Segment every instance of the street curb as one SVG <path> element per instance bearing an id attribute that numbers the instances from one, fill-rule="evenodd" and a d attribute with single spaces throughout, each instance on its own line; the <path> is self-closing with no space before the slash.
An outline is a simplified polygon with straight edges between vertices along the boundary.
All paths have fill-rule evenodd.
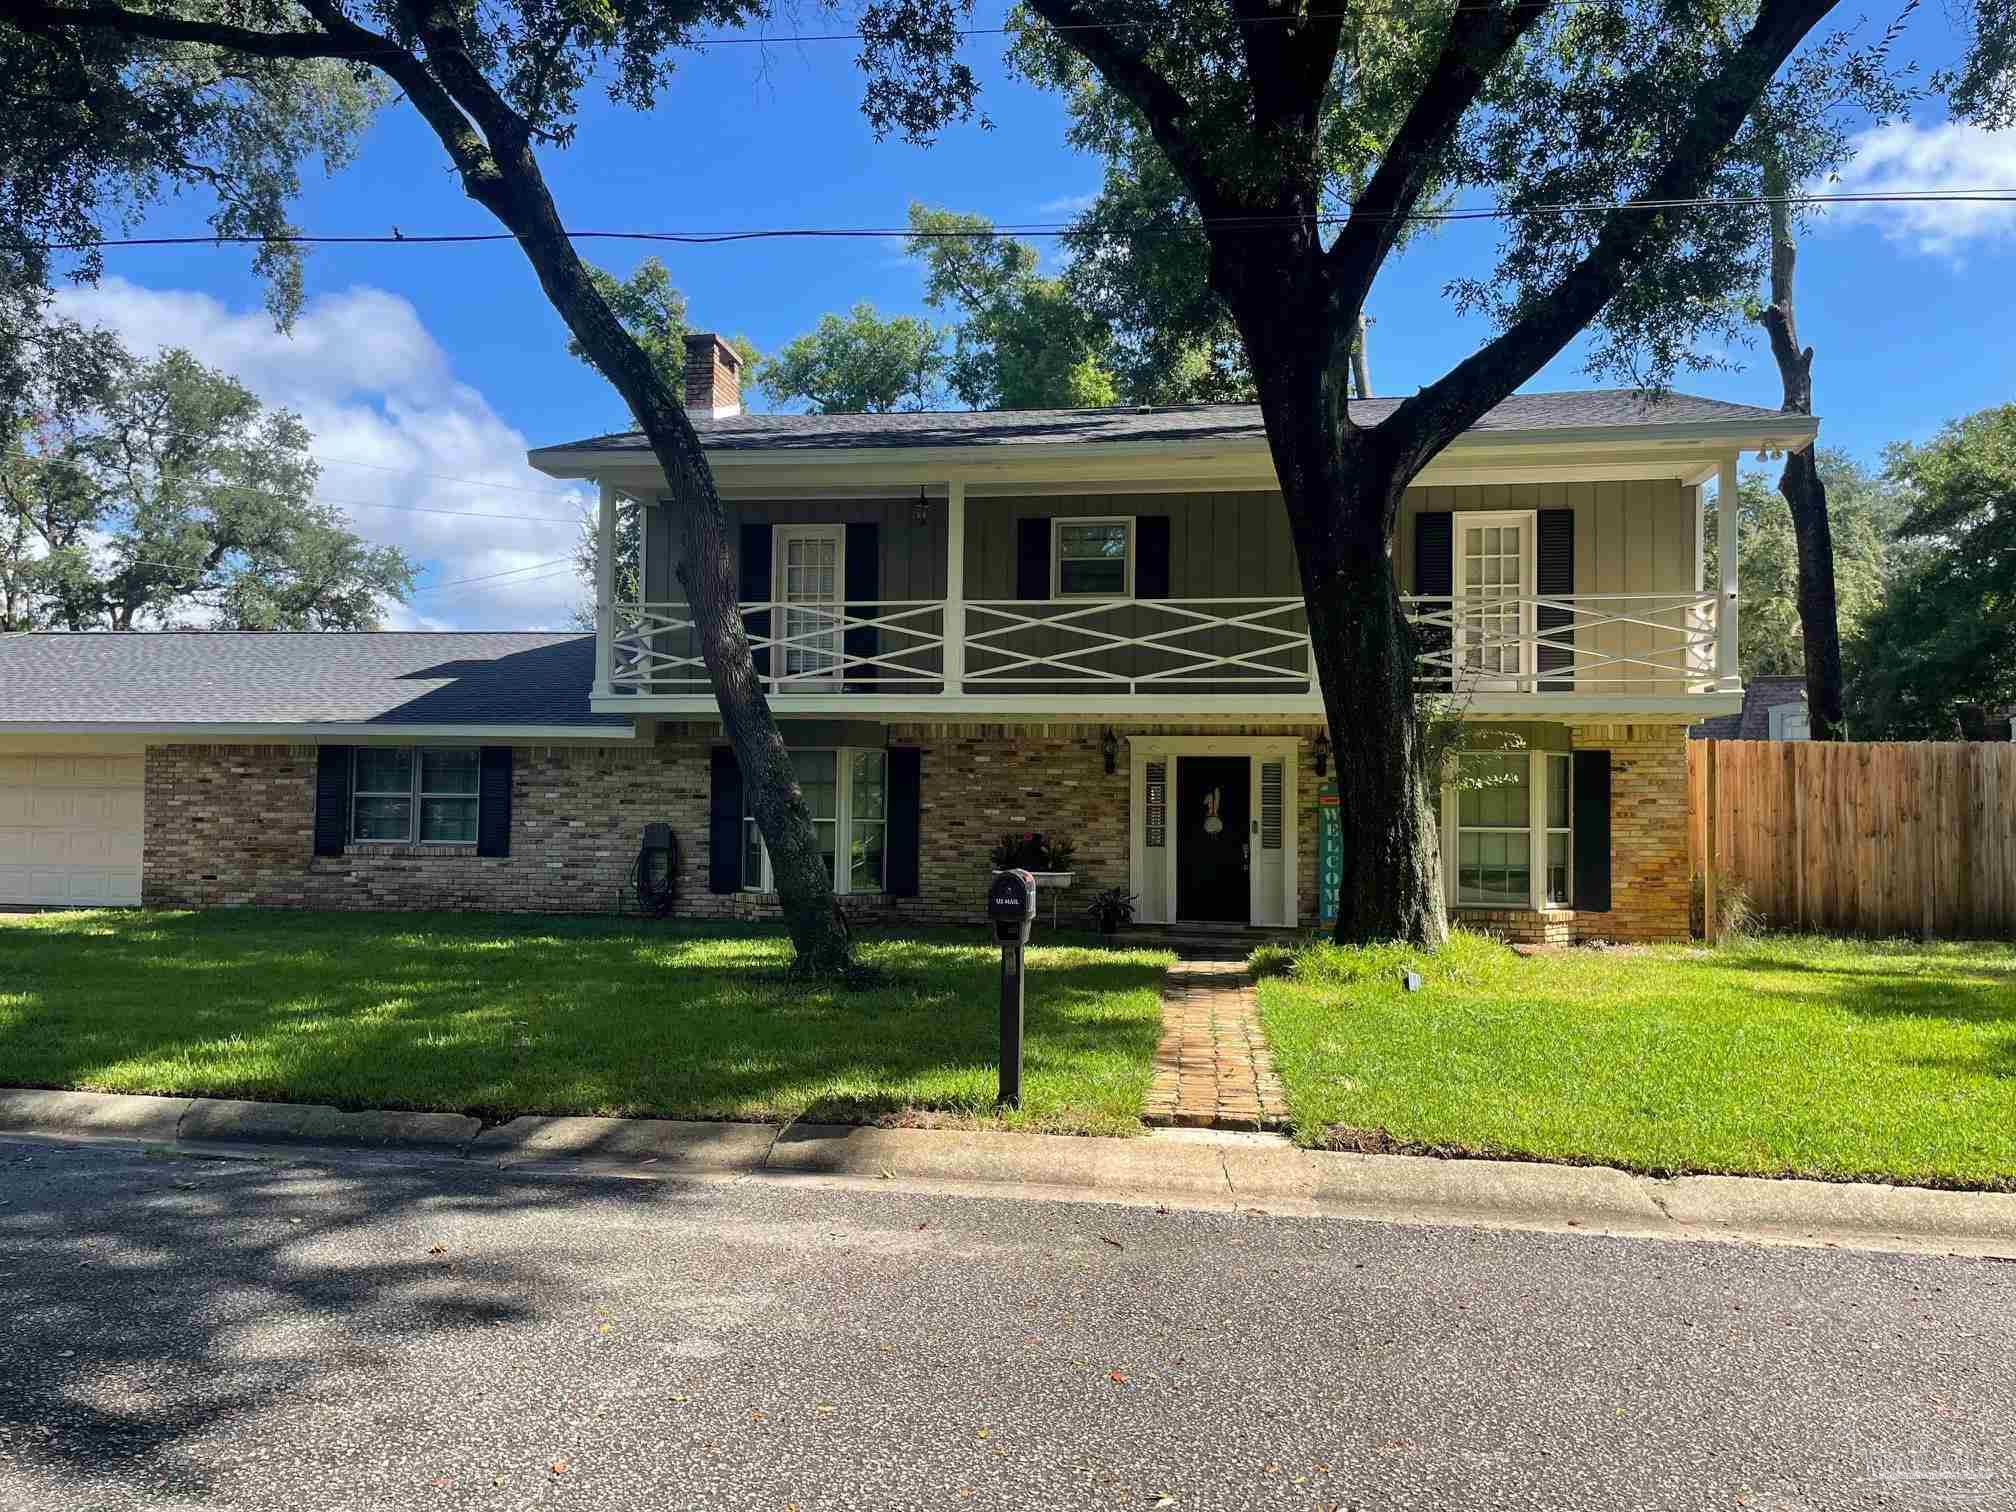
<path id="1" fill-rule="evenodd" d="M 1155 1200 L 1225 1209 L 1268 1203 L 1266 1211 L 1409 1222 L 1446 1223 L 1684 1239 L 1739 1240 L 2016 1258 L 2016 1195 L 1729 1176 L 1643 1177 L 1607 1167 L 1308 1151 L 1262 1135 L 1106 1138 L 934 1129 L 528 1116 L 487 1128 L 461 1114 L 388 1111 L 344 1112 L 333 1107 L 76 1092 L 0 1089 L 0 1135 L 123 1141 L 240 1155 L 261 1149 L 404 1151 L 503 1168 L 593 1169 L 646 1177 L 731 1175 L 904 1181 L 1036 1197 Z"/>

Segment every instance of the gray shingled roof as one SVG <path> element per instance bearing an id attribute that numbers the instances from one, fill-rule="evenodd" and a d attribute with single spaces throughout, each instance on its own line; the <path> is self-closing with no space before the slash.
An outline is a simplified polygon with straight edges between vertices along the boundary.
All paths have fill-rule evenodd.
<path id="1" fill-rule="evenodd" d="M 0 637 L 0 724 L 317 724 L 581 726 L 585 731 L 629 725 L 625 717 L 590 713 L 589 694 L 594 672 L 595 637 L 576 633 L 499 632 L 32 634 Z"/>
<path id="2" fill-rule="evenodd" d="M 1264 432 L 1257 404 L 1200 404 L 1174 407 L 934 412 L 882 414 L 750 414 L 694 421 L 709 451 L 1021 445 L 1102 442 L 1264 440 Z M 1721 422 L 1775 423 L 1786 418 L 1778 411 L 1672 392 L 1652 400 L 1632 390 L 1589 390 L 1512 396 L 1487 414 L 1471 433 Z M 617 453 L 649 450 L 641 431 L 625 431 L 539 448 L 530 453 L 535 462 L 543 453 L 598 451 Z M 1397 397 L 1352 401 L 1353 416 L 1375 424 L 1399 404 Z"/>
<path id="3" fill-rule="evenodd" d="M 1772 708 L 1800 704 L 1804 699 L 1805 679 L 1803 674 L 1768 674 L 1753 678 L 1746 684 L 1741 712 L 1733 714 L 1714 716 L 1696 723 L 1689 731 L 1693 739 L 1723 739 L 1765 740 L 1770 738 L 1769 713 Z"/>

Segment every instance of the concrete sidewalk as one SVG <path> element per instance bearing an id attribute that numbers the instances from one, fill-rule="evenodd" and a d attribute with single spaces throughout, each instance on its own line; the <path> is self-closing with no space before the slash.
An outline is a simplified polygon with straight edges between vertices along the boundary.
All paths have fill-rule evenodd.
<path id="1" fill-rule="evenodd" d="M 1305 1151 L 1271 1135 L 1171 1131 L 1138 1140 L 957 1131 L 526 1116 L 484 1129 L 475 1118 L 446 1113 L 348 1112 L 316 1106 L 59 1091 L 0 1090 L 0 1135 L 138 1142 L 195 1154 L 378 1154 L 528 1168 L 589 1169 L 636 1177 L 753 1177 L 885 1182 L 1023 1195 L 1366 1219 L 1685 1239 L 1734 1239 L 2016 1259 L 2016 1195 L 1952 1192 L 1893 1186 L 1710 1176 L 1653 1179 L 1606 1167 Z"/>

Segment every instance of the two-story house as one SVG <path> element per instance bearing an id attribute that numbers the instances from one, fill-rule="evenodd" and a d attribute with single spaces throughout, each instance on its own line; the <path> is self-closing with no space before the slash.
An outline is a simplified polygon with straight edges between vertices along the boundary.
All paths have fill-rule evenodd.
<path id="1" fill-rule="evenodd" d="M 1328 750 L 1287 522 L 1254 406 L 815 416 L 742 413 L 736 353 L 711 334 L 689 338 L 687 399 L 730 515 L 743 619 L 846 905 L 878 919 L 954 922 L 978 915 L 990 849 L 1005 831 L 1070 839 L 1078 890 L 1116 884 L 1138 895 L 1141 920 L 1312 927 L 1324 914 L 1318 877 Z M 669 822 L 681 850 L 679 913 L 757 917 L 774 907 L 769 872 L 677 586 L 677 514 L 643 436 L 625 432 L 534 450 L 536 468 L 599 489 L 601 566 L 595 635 L 31 636 L 0 644 L 0 902 L 610 908 L 648 822 Z M 1449 448 L 1410 489 L 1392 550 L 1423 636 L 1422 671 L 1465 730 L 1464 770 L 1492 780 L 1451 786 L 1442 807 L 1449 902 L 1459 917 L 1531 939 L 1656 937 L 1687 931 L 1686 726 L 1739 708 L 1735 552 L 1704 549 L 1703 494 L 1733 491 L 1739 453 L 1806 443 L 1813 421 L 1698 397 L 1592 391 L 1514 397 Z M 640 516 L 641 561 L 622 573 L 613 558 L 623 512 Z"/>

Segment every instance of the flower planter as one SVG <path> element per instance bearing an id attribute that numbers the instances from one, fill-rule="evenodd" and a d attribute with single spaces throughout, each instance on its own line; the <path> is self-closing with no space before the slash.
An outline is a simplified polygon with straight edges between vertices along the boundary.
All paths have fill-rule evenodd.
<path id="1" fill-rule="evenodd" d="M 1075 885 L 1076 871 L 1049 872 L 1032 870 L 1029 874 L 1033 877 L 1037 885 L 1037 905 L 1040 913 L 1040 905 L 1046 891 L 1050 894 L 1052 903 L 1052 927 L 1056 929 L 1058 918 L 1058 895 Z M 1008 868 L 993 867 L 992 871 L 997 873 Z"/>

